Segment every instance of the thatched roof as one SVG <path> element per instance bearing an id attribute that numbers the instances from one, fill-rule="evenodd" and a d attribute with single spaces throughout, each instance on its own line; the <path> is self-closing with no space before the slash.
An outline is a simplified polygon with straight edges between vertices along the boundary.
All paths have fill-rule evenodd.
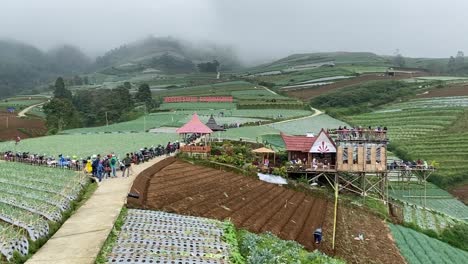
<path id="1" fill-rule="evenodd" d="M 206 122 L 206 126 L 207 126 L 213 131 L 224 131 L 225 129 L 217 124 L 213 116 L 214 115 L 211 115 L 207 123 Z"/>

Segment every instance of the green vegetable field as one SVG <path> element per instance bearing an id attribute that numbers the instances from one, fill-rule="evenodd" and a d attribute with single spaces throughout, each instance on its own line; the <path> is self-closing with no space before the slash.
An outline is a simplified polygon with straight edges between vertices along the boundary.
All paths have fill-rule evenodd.
<path id="1" fill-rule="evenodd" d="M 71 156 L 75 155 L 79 157 L 84 158 L 96 154 L 107 154 L 113 152 L 122 157 L 125 153 L 135 151 L 144 147 L 148 147 L 159 144 L 164 145 L 169 141 L 174 141 L 178 139 L 178 135 L 174 134 L 131 133 L 117 133 L 115 134 L 88 134 L 58 135 L 22 140 L 16 147 L 13 141 L 0 143 L 0 152 L 10 150 L 44 154 L 56 157 L 60 154 L 67 156 Z"/>
<path id="2" fill-rule="evenodd" d="M 41 167 L 37 167 L 23 164 L 13 163 L 4 163 L 0 168 L 0 220 L 0 252 L 6 259 L 11 260 L 15 251 L 24 256 L 28 254 L 29 250 L 29 241 L 34 241 L 49 237 L 49 224 L 57 222 L 61 220 L 64 212 L 69 209 L 72 201 L 77 199 L 81 190 L 87 181 L 85 176 L 72 171 Z"/>
<path id="3" fill-rule="evenodd" d="M 464 264 L 468 258 L 468 252 L 455 248 L 445 243 L 418 232 L 411 229 L 396 225 L 389 224 L 391 230 L 394 238 L 401 253 L 405 258 L 409 264 L 428 264 L 432 263 L 437 264 L 443 263 L 452 264 Z"/>
<path id="4" fill-rule="evenodd" d="M 468 220 L 468 207 L 444 190 L 432 184 L 428 183 L 426 193 L 428 197 L 424 202 L 424 191 L 423 186 L 415 183 L 410 184 L 410 186 L 393 184 L 389 188 L 389 195 L 395 198 L 409 203 L 414 205 L 423 206 L 426 204 L 427 208 L 440 212 L 457 219 L 462 220 Z"/>

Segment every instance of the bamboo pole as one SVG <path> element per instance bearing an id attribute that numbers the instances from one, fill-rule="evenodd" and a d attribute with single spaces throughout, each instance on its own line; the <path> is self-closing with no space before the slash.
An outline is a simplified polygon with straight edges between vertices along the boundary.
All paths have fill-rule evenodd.
<path id="1" fill-rule="evenodd" d="M 336 172 L 335 174 L 335 197 L 334 214 L 334 219 L 333 230 L 332 247 L 333 251 L 335 248 L 335 244 L 336 230 L 337 214 L 338 196 L 338 177 Z"/>

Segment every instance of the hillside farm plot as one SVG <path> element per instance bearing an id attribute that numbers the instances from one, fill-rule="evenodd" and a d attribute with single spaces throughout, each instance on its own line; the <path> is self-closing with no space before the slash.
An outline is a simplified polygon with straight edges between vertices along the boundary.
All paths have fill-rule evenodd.
<path id="1" fill-rule="evenodd" d="M 434 80 L 445 81 L 462 80 L 467 80 L 468 82 L 468 78 L 464 77 L 448 76 L 426 76 L 422 77 L 418 77 L 415 79 L 426 80 Z"/>
<path id="2" fill-rule="evenodd" d="M 466 131 L 467 118 L 468 118 L 466 107 L 430 107 L 410 108 L 414 105 L 428 105 L 428 101 L 433 100 L 435 106 L 439 103 L 442 105 L 448 105 L 452 99 L 454 104 L 465 104 L 465 97 L 452 97 L 449 99 L 443 98 L 423 99 L 391 105 L 381 110 L 375 112 L 349 117 L 348 122 L 354 125 L 369 126 L 387 126 L 389 139 L 399 150 L 405 152 L 414 160 L 420 159 L 427 160 L 429 163 L 433 161 L 439 163 L 438 169 L 434 174 L 444 181 L 448 181 L 452 177 L 460 177 L 468 172 L 468 163 L 465 162 L 468 158 L 468 153 L 466 150 L 468 146 L 468 134 Z"/>
<path id="3" fill-rule="evenodd" d="M 311 110 L 287 109 L 270 109 L 264 108 L 266 109 L 236 109 L 224 111 L 211 111 L 205 110 L 195 111 L 200 115 L 209 115 L 213 114 L 216 119 L 221 116 L 228 117 L 241 117 L 254 118 L 269 119 L 273 120 L 278 119 L 287 119 L 307 116 L 312 114 Z M 193 114 L 193 111 L 178 111 L 174 113 L 180 113 Z"/>
<path id="4" fill-rule="evenodd" d="M 234 81 L 230 82 L 227 82 L 205 85 L 194 86 L 181 88 L 177 88 L 160 91 L 153 93 L 154 96 L 164 97 L 169 96 L 186 96 L 190 95 L 197 96 L 206 96 L 229 95 L 232 91 L 249 90 L 254 89 L 255 86 L 251 83 L 242 81 Z"/>
<path id="5" fill-rule="evenodd" d="M 41 136 L 45 134 L 47 130 L 46 129 L 44 120 L 37 118 L 19 118 L 16 113 L 9 113 L 0 111 L 0 141 L 8 140 L 12 140 L 19 136 L 22 138 L 27 138 Z"/>
<path id="6" fill-rule="evenodd" d="M 312 233 L 317 226 L 323 226 L 325 231 L 325 241 L 320 246 L 320 250 L 330 254 L 334 254 L 351 262 L 358 263 L 404 263 L 396 248 L 388 236 L 388 230 L 383 222 L 379 218 L 359 210 L 341 207 L 338 220 L 337 247 L 335 254 L 331 247 L 331 235 L 333 223 L 333 205 L 324 199 L 283 187 L 271 184 L 246 176 L 195 165 L 176 159 L 170 158 L 152 167 L 152 170 L 137 178 L 132 187 L 131 191 L 140 193 L 140 199 L 128 198 L 128 205 L 132 208 L 142 208 L 160 210 L 186 215 L 199 216 L 223 220 L 229 218 L 237 227 L 246 229 L 255 233 L 270 232 L 285 240 L 294 240 L 305 246 L 309 251 L 318 248 L 313 241 Z M 358 234 L 359 230 L 366 230 L 367 235 L 373 238 L 371 242 L 357 243 L 353 240 L 353 235 Z M 386 248 L 385 252 L 380 251 L 382 247 Z"/>
<path id="7" fill-rule="evenodd" d="M 280 131 L 265 125 L 260 126 L 249 126 L 236 128 L 232 128 L 228 129 L 220 135 L 222 138 L 227 139 L 238 140 L 240 139 L 252 142 L 262 142 L 262 136 L 267 135 L 275 134 L 279 134 Z"/>
<path id="8" fill-rule="evenodd" d="M 35 241 L 41 238 L 47 238 L 49 234 L 49 223 L 60 221 L 64 212 L 69 209 L 72 201 L 78 198 L 79 194 L 86 182 L 84 175 L 80 175 L 72 171 L 52 169 L 54 168 L 35 167 L 23 164 L 13 163 L 2 163 L 0 170 L 0 251 L 1 254 L 0 263 L 4 259 L 11 259 L 15 251 L 23 255 L 27 255 L 29 251 L 29 244 L 28 239 Z"/>
<path id="9" fill-rule="evenodd" d="M 17 97 L 5 99 L 0 100 L 0 111 L 6 111 L 6 108 L 11 107 L 15 108 L 16 110 L 17 111 L 25 108 L 32 105 L 39 104 L 46 101 L 47 99 L 46 97 L 32 96 L 30 97 Z"/>
<path id="10" fill-rule="evenodd" d="M 315 134 L 318 134 L 322 128 L 325 129 L 335 129 L 341 126 L 348 126 L 347 124 L 339 120 L 333 118 L 325 114 L 320 114 L 320 115 L 289 121 L 274 123 L 266 125 L 283 132 L 287 134 L 296 135 L 306 135 L 306 133 L 311 132 Z"/>
<path id="11" fill-rule="evenodd" d="M 458 200 L 454 198 L 451 194 L 442 189 L 439 188 L 433 184 L 427 183 L 427 188 L 425 192 L 423 187 L 423 186 L 414 183 L 409 186 L 393 183 L 389 189 L 389 195 L 394 198 L 404 201 L 410 204 L 422 207 L 426 204 L 426 208 L 443 213 L 453 218 L 468 221 L 468 207 Z M 426 193 L 427 197 L 424 201 L 424 194 Z"/>
<path id="12" fill-rule="evenodd" d="M 468 258 L 468 253 L 460 249 L 455 248 L 450 245 L 408 228 L 396 225 L 389 224 L 394 238 L 402 254 L 409 264 L 445 263 L 464 264 Z"/>
<path id="13" fill-rule="evenodd" d="M 399 80 L 409 78 L 409 75 L 400 75 L 392 77 L 386 76 L 382 74 L 363 74 L 363 75 L 353 78 L 335 82 L 331 84 L 321 86 L 301 87 L 301 89 L 294 90 L 288 89 L 287 93 L 289 97 L 290 96 L 304 100 L 309 100 L 316 97 L 333 90 L 344 88 L 351 86 L 357 85 L 372 81 L 383 80 Z"/>
<path id="14" fill-rule="evenodd" d="M 237 104 L 233 103 L 221 103 L 217 102 L 213 103 L 203 102 L 182 102 L 180 103 L 164 103 L 160 105 L 159 109 L 162 110 L 194 110 L 215 109 L 235 109 Z"/>
<path id="15" fill-rule="evenodd" d="M 221 263 L 229 263 L 229 245 L 223 242 L 224 226 L 222 222 L 206 218 L 185 216 L 157 211 L 145 210 L 129 209 L 124 223 L 114 246 L 108 256 L 108 263 L 210 263 L 214 264 Z"/>
<path id="16" fill-rule="evenodd" d="M 445 228 L 450 227 L 459 222 L 453 218 L 441 213 L 436 213 L 433 211 L 417 206 L 405 204 L 403 210 L 404 222 L 414 224 L 423 229 L 431 230 L 440 234 Z"/>
<path id="17" fill-rule="evenodd" d="M 105 133 L 119 133 L 138 132 L 142 132 L 161 127 L 180 127 L 191 119 L 194 112 L 198 113 L 199 117 L 202 122 L 207 123 L 211 112 L 219 125 L 228 124 L 233 124 L 237 123 L 241 124 L 249 122 L 263 121 L 264 119 L 260 118 L 238 117 L 229 115 L 232 110 L 215 110 L 217 111 L 202 110 L 198 111 L 180 111 L 157 113 L 150 114 L 131 121 L 112 124 L 108 126 L 104 126 L 72 129 L 63 131 L 62 134 Z M 220 111 L 221 112 L 225 113 L 224 116 L 219 116 Z"/>
<path id="18" fill-rule="evenodd" d="M 103 154 L 114 153 L 122 158 L 126 153 L 136 151 L 142 148 L 160 144 L 165 146 L 169 141 L 173 142 L 179 138 L 176 134 L 163 134 L 141 133 L 123 133 L 119 134 L 87 134 L 59 135 L 23 140 L 16 146 L 13 141 L 0 143 L 0 152 L 12 150 L 23 152 L 37 153 L 55 157 L 60 154 L 67 156 L 77 156 L 81 158 L 85 158 L 94 154 Z"/>
<path id="19" fill-rule="evenodd" d="M 453 108 L 460 107 L 464 108 L 468 107 L 468 96 L 449 96 L 445 97 L 437 97 L 416 99 L 410 100 L 406 102 L 393 104 L 377 112 L 382 112 L 394 110 L 396 111 L 401 110 L 419 109 L 438 108 Z"/>
<path id="20" fill-rule="evenodd" d="M 416 139 L 427 134 L 432 134 L 443 129 L 455 121 L 459 115 L 464 111 L 460 108 L 452 108 L 446 109 L 442 108 L 430 109 L 398 109 L 379 110 L 380 111 L 349 117 L 349 122 L 355 125 L 360 125 L 364 127 L 370 126 L 374 127 L 381 126 L 386 126 L 388 129 L 388 136 L 390 141 L 394 141 L 412 139 Z"/>
<path id="21" fill-rule="evenodd" d="M 464 96 L 468 96 L 468 85 L 466 84 L 452 84 L 445 87 L 436 89 L 433 89 L 425 93 L 418 95 L 419 98 L 424 98 L 443 97 Z"/>

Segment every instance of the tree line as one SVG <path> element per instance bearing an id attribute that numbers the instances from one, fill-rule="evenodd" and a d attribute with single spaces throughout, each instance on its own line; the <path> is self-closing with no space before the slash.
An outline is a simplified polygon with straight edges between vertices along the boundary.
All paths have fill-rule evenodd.
<path id="1" fill-rule="evenodd" d="M 66 86 L 63 78 L 59 77 L 55 82 L 53 99 L 42 107 L 46 116 L 46 123 L 49 134 L 56 134 L 63 130 L 80 127 L 98 126 L 131 120 L 142 114 L 142 112 L 135 110 L 135 106 L 140 105 L 145 106 L 145 111 L 149 111 L 157 106 L 157 102 L 152 97 L 150 88 L 148 84 L 141 84 L 133 97 L 128 89 L 132 87 L 130 83 L 118 87 L 114 89 L 95 89 L 81 90 L 77 91 L 73 94 Z"/>

